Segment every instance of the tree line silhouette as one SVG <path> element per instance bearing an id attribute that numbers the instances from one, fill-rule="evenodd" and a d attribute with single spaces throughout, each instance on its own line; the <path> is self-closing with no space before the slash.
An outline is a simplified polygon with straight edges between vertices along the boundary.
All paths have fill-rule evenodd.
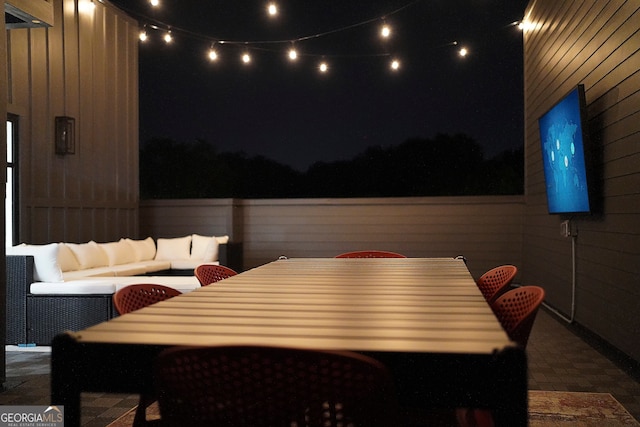
<path id="1" fill-rule="evenodd" d="M 523 194 L 524 182 L 524 168 L 523 149 L 506 151 L 490 159 L 485 159 L 482 147 L 473 139 L 463 134 L 450 135 L 438 134 L 433 139 L 413 138 L 393 147 L 370 147 L 350 160 L 330 162 L 317 162 L 303 172 L 262 156 L 249 156 L 243 152 L 219 152 L 214 145 L 202 140 L 190 142 L 180 142 L 169 139 L 151 139 L 140 146 L 140 195 L 142 199 L 181 198 L 271 198 L 452 196 L 475 195 L 500 195 Z"/>

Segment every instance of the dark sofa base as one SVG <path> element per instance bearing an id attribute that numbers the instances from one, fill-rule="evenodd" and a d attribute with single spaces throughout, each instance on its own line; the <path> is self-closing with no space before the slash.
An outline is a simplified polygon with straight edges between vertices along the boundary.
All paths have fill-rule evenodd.
<path id="1" fill-rule="evenodd" d="M 78 331 L 110 319 L 116 314 L 112 301 L 112 295 L 36 295 L 28 294 L 27 299 L 27 321 L 26 344 L 45 345 L 50 345 L 54 337 L 61 332 L 68 331 Z"/>

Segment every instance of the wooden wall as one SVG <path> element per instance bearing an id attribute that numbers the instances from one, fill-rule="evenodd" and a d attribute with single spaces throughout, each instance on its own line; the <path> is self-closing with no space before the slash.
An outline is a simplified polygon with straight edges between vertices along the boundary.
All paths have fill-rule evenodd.
<path id="1" fill-rule="evenodd" d="M 525 14 L 532 27 L 524 32 L 526 208 L 524 222 L 523 281 L 541 284 L 547 291 L 547 302 L 567 317 L 571 317 L 573 272 L 572 259 L 574 253 L 576 262 L 575 289 L 575 321 L 596 334 L 635 360 L 640 361 L 640 197 L 640 12 L 640 2 L 619 0 L 590 2 L 543 0 L 531 0 Z M 597 147 L 598 163 L 594 173 L 602 190 L 602 211 L 592 216 L 571 218 L 571 222 L 577 234 L 573 253 L 571 239 L 560 236 L 560 222 L 566 218 L 547 214 L 539 133 L 537 119 L 557 101 L 579 83 L 585 84 L 590 136 Z"/>
<path id="2" fill-rule="evenodd" d="M 138 233 L 138 23 L 108 3 L 94 2 L 96 9 L 86 12 L 87 0 L 54 0 L 54 26 L 49 28 L 15 29 L 8 32 L 8 112 L 19 115 L 19 159 L 20 241 L 32 243 L 63 241 L 110 240 Z M 69 116 L 75 118 L 75 154 L 56 155 L 54 149 L 54 120 L 55 116 Z"/>
<path id="3" fill-rule="evenodd" d="M 7 290 L 6 287 L 6 253 L 4 245 L 0 245 L 0 338 L 6 343 L 6 320 L 7 316 L 6 303 Z M 7 118 L 7 92 L 5 88 L 7 87 L 7 80 L 6 67 L 1 67 L 0 72 L 0 115 Z M 7 64 L 7 45 L 6 41 L 7 33 L 4 21 L 0 26 L 0 64 Z M 6 356 L 5 351 L 0 351 L 0 386 L 1 388 L 6 380 Z M 6 159 L 6 132 L 2 132 L 0 136 L 0 154 L 1 158 Z M 5 190 L 6 180 L 6 167 L 0 173 L 0 193 L 6 198 Z M 6 219 L 4 209 L 1 210 L 0 217 L 1 224 L 4 224 Z M 4 10 L 5 4 L 4 0 L 0 0 L 0 7 Z M 4 227 L 2 227 L 1 235 L 4 241 Z"/>
<path id="4" fill-rule="evenodd" d="M 485 196 L 476 197 L 324 199 L 206 200 L 166 200 L 140 201 L 140 237 L 178 237 L 193 233 L 209 235 L 230 234 L 232 242 L 243 242 L 243 265 L 247 269 L 272 261 L 283 255 L 290 257 L 330 257 L 349 250 L 378 249 L 397 251 L 411 257 L 445 257 L 463 255 L 468 258 L 470 271 L 476 277 L 496 265 L 509 263 L 521 266 L 522 240 L 522 222 L 524 203 L 522 195 L 501 197 Z"/>

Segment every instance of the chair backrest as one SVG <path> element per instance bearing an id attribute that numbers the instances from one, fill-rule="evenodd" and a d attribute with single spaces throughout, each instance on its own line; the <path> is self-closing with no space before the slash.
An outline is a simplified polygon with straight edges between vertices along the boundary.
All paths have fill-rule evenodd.
<path id="1" fill-rule="evenodd" d="M 513 265 L 503 265 L 494 268 L 486 272 L 476 280 L 477 285 L 488 302 L 491 303 L 504 292 L 507 291 L 517 272 L 517 267 Z"/>
<path id="2" fill-rule="evenodd" d="M 203 264 L 195 267 L 194 273 L 196 277 L 202 286 L 206 286 L 237 274 L 237 272 L 232 269 L 225 266 L 219 265 L 207 264 Z"/>
<path id="3" fill-rule="evenodd" d="M 247 427 L 298 426 L 346 426 L 351 425 L 372 427 L 398 425 L 395 395 L 391 378 L 385 366 L 373 359 L 356 353 L 253 346 L 224 346 L 220 347 L 174 347 L 162 351 L 157 358 L 154 369 L 156 389 L 163 426 L 202 426 L 206 425 Z"/>
<path id="4" fill-rule="evenodd" d="M 130 312 L 170 298 L 181 294 L 181 292 L 173 288 L 156 284 L 135 284 L 124 287 L 113 294 L 113 303 L 118 313 L 122 315 Z"/>
<path id="5" fill-rule="evenodd" d="M 506 292 L 495 300 L 491 306 L 498 319 L 509 336 L 511 340 L 519 344 L 522 348 L 526 348 L 530 333 L 538 310 L 544 299 L 545 293 L 544 289 L 537 286 L 523 286 Z"/>
<path id="6" fill-rule="evenodd" d="M 406 256 L 398 253 L 387 251 L 369 250 L 364 251 L 355 251 L 343 253 L 336 256 L 334 258 L 406 258 Z"/>

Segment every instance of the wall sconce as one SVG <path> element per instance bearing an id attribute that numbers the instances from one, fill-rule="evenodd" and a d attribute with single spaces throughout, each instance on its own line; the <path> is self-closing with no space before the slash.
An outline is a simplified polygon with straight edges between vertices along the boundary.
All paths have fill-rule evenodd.
<path id="1" fill-rule="evenodd" d="M 64 116 L 55 117 L 55 153 L 60 155 L 75 154 L 75 118 Z"/>

